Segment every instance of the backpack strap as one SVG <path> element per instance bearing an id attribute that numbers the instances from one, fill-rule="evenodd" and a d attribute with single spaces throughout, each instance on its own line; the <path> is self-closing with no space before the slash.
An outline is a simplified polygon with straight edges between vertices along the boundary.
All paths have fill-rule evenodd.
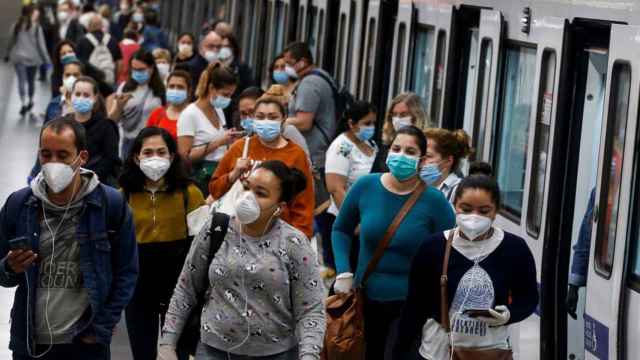
<path id="1" fill-rule="evenodd" d="M 228 215 L 218 212 L 214 212 L 212 215 L 211 225 L 208 231 L 208 236 L 210 240 L 210 246 L 208 259 L 208 263 L 210 264 L 218 250 L 219 250 L 223 242 L 227 232 L 230 219 Z"/>
<path id="2" fill-rule="evenodd" d="M 106 33 L 103 36 L 102 43 L 104 46 L 108 46 L 108 44 L 111 38 L 110 34 Z"/>
<path id="3" fill-rule="evenodd" d="M 87 32 L 86 37 L 90 43 L 94 46 L 94 48 L 98 46 L 99 44 L 99 43 L 96 37 L 92 33 L 88 33 Z"/>
<path id="4" fill-rule="evenodd" d="M 443 261 L 441 277 L 440 282 L 440 305 L 441 317 L 440 324 L 446 331 L 448 334 L 450 331 L 449 308 L 448 301 L 448 269 L 453 239 L 455 233 L 455 229 L 450 230 L 448 238 L 445 245 L 445 252 Z"/>
<path id="5" fill-rule="evenodd" d="M 109 235 L 109 239 L 112 243 L 112 247 L 119 244 L 115 242 L 119 240 L 119 232 L 125 220 L 127 202 L 125 199 L 125 195 L 113 188 L 103 184 L 99 184 L 100 187 L 103 193 L 105 205 L 107 231 Z"/>

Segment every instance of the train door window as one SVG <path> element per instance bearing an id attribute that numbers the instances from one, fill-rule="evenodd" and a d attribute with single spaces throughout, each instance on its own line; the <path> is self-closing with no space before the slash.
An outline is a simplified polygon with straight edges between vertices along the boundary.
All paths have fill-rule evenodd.
<path id="1" fill-rule="evenodd" d="M 409 90 L 420 96 L 425 101 L 425 105 L 428 109 L 428 103 L 431 98 L 431 87 L 429 86 L 433 73 L 433 54 L 434 30 L 429 28 L 422 27 L 418 27 L 415 34 L 413 47 L 411 75 L 409 81 Z"/>
<path id="2" fill-rule="evenodd" d="M 401 87 L 402 79 L 402 75 L 404 71 L 404 53 L 405 47 L 406 27 L 406 23 L 400 23 L 398 33 L 398 40 L 396 52 L 396 59 L 394 79 L 395 79 L 393 96 L 400 94 L 403 90 Z"/>
<path id="3" fill-rule="evenodd" d="M 307 35 L 307 39 L 311 52 L 315 57 L 317 54 L 317 50 L 318 42 L 317 44 L 318 37 L 318 33 L 316 32 L 317 26 L 317 7 L 311 7 L 309 12 L 308 23 L 309 24 L 306 35 Z M 313 59 L 318 63 L 316 58 Z"/>
<path id="4" fill-rule="evenodd" d="M 491 74 L 493 54 L 493 41 L 490 39 L 482 39 L 480 58 L 478 66 L 478 82 L 477 86 L 475 118 L 472 138 L 473 144 L 481 155 L 485 144 L 486 116 L 488 108 L 489 92 L 489 87 L 491 78 Z"/>
<path id="5" fill-rule="evenodd" d="M 446 56 L 445 52 L 446 46 L 446 31 L 440 30 L 437 37 L 436 59 L 435 70 L 435 76 L 433 84 L 433 99 L 431 109 L 431 122 L 435 124 L 439 124 L 443 91 L 445 74 L 445 60 Z"/>
<path id="6" fill-rule="evenodd" d="M 273 59 L 284 50 L 284 37 L 285 19 L 283 5 L 279 0 L 275 4 L 275 34 L 274 43 L 275 45 L 272 50 L 272 59 Z"/>
<path id="7" fill-rule="evenodd" d="M 349 88 L 350 86 L 351 76 L 349 76 L 351 69 L 353 58 L 353 53 L 354 49 L 358 48 L 359 44 L 353 44 L 356 18 L 356 6 L 355 1 L 352 1 L 349 17 L 350 17 L 349 23 L 348 36 L 346 47 L 346 61 L 344 81 L 346 87 Z"/>
<path id="8" fill-rule="evenodd" d="M 533 90 L 531 85 L 534 81 L 535 71 L 536 49 L 522 46 L 510 46 L 506 48 L 500 98 L 503 100 L 498 115 L 496 152 L 494 161 L 497 177 L 503 196 L 503 208 L 507 216 L 519 220 L 521 216 L 526 169 L 530 115 L 532 110 Z"/>
<path id="9" fill-rule="evenodd" d="M 472 106 L 475 98 L 474 81 L 477 75 L 478 67 L 479 35 L 479 28 L 472 28 L 468 30 L 470 34 L 469 43 L 468 62 L 466 72 L 466 79 L 465 102 L 463 126 L 466 130 L 472 128 L 473 120 L 473 110 Z"/>
<path id="10" fill-rule="evenodd" d="M 603 172 L 601 196 L 599 201 L 598 232 L 595 250 L 595 256 L 596 272 L 605 277 L 610 277 L 613 264 L 615 240 L 619 207 L 622 169 L 624 157 L 624 148 L 626 129 L 626 122 L 628 114 L 631 73 L 630 65 L 626 63 L 616 62 L 613 67 L 611 83 L 611 92 L 609 102 L 608 116 L 604 158 L 605 167 Z"/>
<path id="11" fill-rule="evenodd" d="M 342 78 L 342 64 L 344 56 L 346 52 L 345 46 L 350 46 L 347 44 L 345 44 L 344 38 L 346 22 L 346 17 L 344 14 L 340 14 L 338 29 L 339 29 L 337 40 L 338 42 L 337 52 L 338 51 L 337 61 L 335 65 L 335 70 L 336 78 L 339 82 Z"/>
<path id="12" fill-rule="evenodd" d="M 323 67 L 324 63 L 323 59 L 324 55 L 324 34 L 325 13 L 323 9 L 320 9 L 319 14 L 317 21 L 317 32 L 316 55 L 315 53 L 316 59 L 316 63 Z"/>
<path id="13" fill-rule="evenodd" d="M 368 86 L 371 82 L 371 79 L 373 75 L 373 69 L 375 61 L 375 51 L 374 47 L 376 30 L 376 20 L 372 17 L 369 24 L 369 31 L 368 42 L 366 48 L 366 55 L 365 57 L 366 65 L 364 77 L 364 84 L 366 84 L 366 92 L 363 97 L 368 100 L 371 98 L 371 86 Z"/>
<path id="14" fill-rule="evenodd" d="M 556 55 L 554 51 L 546 50 L 543 54 L 542 65 L 541 82 L 540 86 L 541 92 L 538 101 L 538 106 L 534 138 L 534 147 L 533 156 L 532 175 L 530 187 L 530 193 L 529 206 L 527 214 L 527 230 L 532 237 L 538 238 L 542 222 L 545 181 L 548 162 L 549 141 L 552 116 L 552 109 L 554 93 L 556 66 Z"/>

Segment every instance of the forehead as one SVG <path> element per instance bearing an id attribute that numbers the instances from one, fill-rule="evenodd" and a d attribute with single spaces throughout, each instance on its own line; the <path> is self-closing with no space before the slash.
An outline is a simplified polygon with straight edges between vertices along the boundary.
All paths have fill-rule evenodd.
<path id="1" fill-rule="evenodd" d="M 74 90 L 78 91 L 82 91 L 93 92 L 93 85 L 86 81 L 76 81 L 74 86 Z"/>
<path id="2" fill-rule="evenodd" d="M 220 44 L 222 41 L 222 39 L 216 32 L 212 31 L 203 39 L 203 44 Z"/>
<path id="3" fill-rule="evenodd" d="M 392 112 L 401 113 L 407 112 L 410 110 L 405 102 L 401 102 L 397 104 L 392 108 Z"/>
<path id="4" fill-rule="evenodd" d="M 272 112 L 280 113 L 280 109 L 276 104 L 270 103 L 262 103 L 256 108 L 256 112 L 269 113 L 274 113 Z"/>
<path id="5" fill-rule="evenodd" d="M 79 65 L 77 64 L 69 64 L 64 67 L 64 73 L 80 73 L 81 71 L 81 69 Z"/>
<path id="6" fill-rule="evenodd" d="M 186 79 L 180 76 L 171 76 L 168 82 L 168 85 L 182 85 L 186 86 L 187 84 Z"/>
<path id="7" fill-rule="evenodd" d="M 146 68 L 149 66 L 146 63 L 137 59 L 133 59 L 131 65 L 136 67 L 137 68 Z"/>
<path id="8" fill-rule="evenodd" d="M 75 134 L 71 128 L 66 127 L 60 130 L 61 131 L 56 131 L 51 128 L 47 128 L 43 130 L 40 143 L 40 149 L 47 150 L 55 152 L 58 151 L 76 152 L 75 139 Z"/>
<path id="9" fill-rule="evenodd" d="M 244 109 L 251 109 L 255 108 L 256 100 L 255 100 L 252 98 L 244 98 L 239 101 L 239 108 Z"/>
<path id="10" fill-rule="evenodd" d="M 281 66 L 285 65 L 286 62 L 285 61 L 284 57 L 282 57 L 275 60 L 274 65 L 277 66 Z"/>
<path id="11" fill-rule="evenodd" d="M 394 147 L 395 146 L 401 146 L 402 148 L 413 147 L 417 149 L 419 148 L 419 147 L 416 141 L 415 137 L 407 134 L 399 134 L 395 139 L 393 142 Z"/>
<path id="12" fill-rule="evenodd" d="M 73 52 L 73 48 L 68 44 L 65 44 L 60 47 L 60 53 L 64 53 Z"/>
<path id="13" fill-rule="evenodd" d="M 365 116 L 358 120 L 356 121 L 359 122 L 364 122 L 371 121 L 376 119 L 376 114 L 372 112 L 370 112 Z"/>
<path id="14" fill-rule="evenodd" d="M 191 37 L 187 35 L 183 35 L 179 40 L 179 42 L 184 43 L 192 43 L 192 41 Z"/>
<path id="15" fill-rule="evenodd" d="M 248 179 L 249 183 L 253 185 L 262 187 L 271 191 L 278 190 L 280 182 L 278 178 L 269 170 L 263 168 L 259 168 L 252 172 L 252 173 Z"/>
<path id="16" fill-rule="evenodd" d="M 159 135 L 154 135 L 143 140 L 142 147 L 142 149 L 149 148 L 160 148 L 167 147 L 167 145 L 163 138 Z"/>
<path id="17" fill-rule="evenodd" d="M 484 189 L 476 188 L 465 188 L 458 199 L 458 204 L 463 203 L 473 206 L 480 207 L 491 206 L 495 206 L 494 202 L 492 199 L 490 192 Z"/>

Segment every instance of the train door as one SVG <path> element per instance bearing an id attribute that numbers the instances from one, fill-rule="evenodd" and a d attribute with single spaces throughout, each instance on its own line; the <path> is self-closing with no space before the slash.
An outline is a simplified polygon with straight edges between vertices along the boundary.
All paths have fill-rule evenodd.
<path id="1" fill-rule="evenodd" d="M 334 67 L 334 76 L 338 83 L 350 90 L 351 93 L 355 93 L 357 86 L 353 80 L 358 78 L 354 74 L 353 67 L 359 63 L 360 38 L 361 34 L 362 5 L 359 0 L 357 5 L 356 0 L 341 0 L 338 15 L 338 29 L 336 41 L 336 46 L 337 58 Z"/>
<path id="2" fill-rule="evenodd" d="M 298 4 L 297 15 L 297 25 L 296 38 L 300 41 L 307 41 L 308 31 L 308 16 L 309 12 L 310 0 L 299 0 Z"/>
<path id="3" fill-rule="evenodd" d="M 316 65 L 326 70 L 330 70 L 328 62 L 324 55 L 328 53 L 333 54 L 332 45 L 328 40 L 330 32 L 330 26 L 327 25 L 334 23 L 330 21 L 329 4 L 329 0 L 313 0 L 310 9 L 308 19 L 309 32 L 308 33 L 307 42 L 309 45 Z"/>
<path id="4" fill-rule="evenodd" d="M 357 97 L 366 101 L 372 101 L 375 70 L 378 66 L 378 62 L 385 60 L 377 56 L 382 45 L 379 40 L 381 35 L 381 15 L 382 5 L 380 0 L 371 0 L 368 5 L 365 26 L 365 34 L 363 60 L 360 70 L 360 86 L 357 95 Z"/>
<path id="5" fill-rule="evenodd" d="M 404 91 L 406 87 L 408 64 L 410 49 L 413 20 L 414 20 L 414 8 L 412 0 L 402 0 L 398 5 L 394 34 L 393 51 L 391 59 L 391 69 L 390 90 L 388 98 L 388 104 L 396 96 Z"/>
<path id="6" fill-rule="evenodd" d="M 639 96 L 638 77 L 640 70 L 640 54 L 636 50 L 640 43 L 640 27 L 633 26 L 611 25 L 611 43 L 608 61 L 607 89 L 605 95 L 605 114 L 603 123 L 604 129 L 600 143 L 600 157 L 594 215 L 593 230 L 591 240 L 585 315 L 585 359 L 624 358 L 625 352 L 637 346 L 633 337 L 627 350 L 620 347 L 626 333 L 631 333 L 637 325 L 637 318 L 629 319 L 630 312 L 638 311 L 636 306 L 625 306 L 626 284 L 625 260 L 630 203 L 629 196 L 633 171 L 634 152 L 636 148 L 635 135 L 637 125 Z M 636 358 L 637 353 L 632 353 L 632 358 Z"/>
<path id="7" fill-rule="evenodd" d="M 287 35 L 287 19 L 286 12 L 288 9 L 289 1 L 275 0 L 269 0 L 267 4 L 267 17 L 265 25 L 266 35 L 265 60 L 261 67 L 257 71 L 262 73 L 262 84 L 264 88 L 271 82 L 270 75 L 270 67 L 275 57 L 283 52 L 285 44 L 284 42 Z"/>

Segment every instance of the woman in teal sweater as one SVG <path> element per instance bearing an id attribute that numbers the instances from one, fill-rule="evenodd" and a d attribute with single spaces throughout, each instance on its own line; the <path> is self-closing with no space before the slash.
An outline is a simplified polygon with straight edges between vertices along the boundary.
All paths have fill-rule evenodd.
<path id="1" fill-rule="evenodd" d="M 386 162 L 391 172 L 382 174 L 370 174 L 359 179 L 348 192 L 333 228 L 332 238 L 338 276 L 334 287 L 335 293 L 345 293 L 351 290 L 359 281 L 384 234 L 398 212 L 421 182 L 418 169 L 423 165 L 428 141 L 420 129 L 410 126 L 398 131 L 392 143 Z M 455 216 L 450 205 L 441 192 L 432 187 L 427 187 L 400 225 L 375 270 L 367 281 L 365 288 L 366 298 L 364 308 L 365 316 L 366 360 L 383 359 L 392 324 L 398 318 L 407 295 L 409 269 L 413 256 L 424 240 L 431 234 L 453 228 L 455 224 Z M 358 264 L 353 268 L 350 262 L 353 237 L 359 224 Z"/>

